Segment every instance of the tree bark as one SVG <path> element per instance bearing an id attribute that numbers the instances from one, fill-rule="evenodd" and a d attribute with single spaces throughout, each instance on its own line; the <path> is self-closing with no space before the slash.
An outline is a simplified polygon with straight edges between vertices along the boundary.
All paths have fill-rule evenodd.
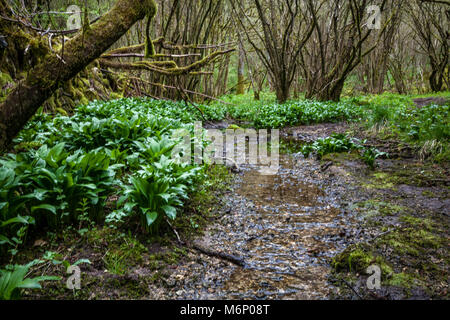
<path id="1" fill-rule="evenodd" d="M 276 93 L 277 101 L 282 104 L 286 102 L 290 97 L 290 83 L 289 85 L 284 82 L 280 83 L 275 82 L 276 84 L 275 89 Z"/>
<path id="2" fill-rule="evenodd" d="M 245 66 L 244 61 L 245 57 L 244 56 L 244 52 L 242 47 L 242 43 L 240 43 L 239 47 L 239 51 L 238 56 L 239 54 L 238 61 L 238 77 L 237 94 L 242 96 L 245 92 L 245 81 L 244 70 Z"/>
<path id="3" fill-rule="evenodd" d="M 42 104 L 60 87 L 75 76 L 110 47 L 138 21 L 148 15 L 152 18 L 151 14 L 156 12 L 156 4 L 154 0 L 118 0 L 112 9 L 98 21 L 66 43 L 64 47 L 64 51 L 57 54 L 51 53 L 39 64 L 30 71 L 26 79 L 19 82 L 0 107 L 0 150 L 5 149 Z"/>
<path id="4" fill-rule="evenodd" d="M 438 92 L 442 91 L 444 82 L 444 75 L 445 69 L 443 70 L 436 66 L 432 64 L 432 71 L 430 77 L 429 76 L 430 87 L 433 92 Z"/>
<path id="5" fill-rule="evenodd" d="M 342 79 L 337 80 L 335 85 L 330 86 L 327 88 L 323 89 L 320 93 L 315 95 L 315 96 L 318 101 L 322 101 L 325 102 L 330 101 L 339 102 L 343 89 L 345 82 L 345 78 L 340 78 Z M 315 97 L 312 94 L 310 98 Z"/>

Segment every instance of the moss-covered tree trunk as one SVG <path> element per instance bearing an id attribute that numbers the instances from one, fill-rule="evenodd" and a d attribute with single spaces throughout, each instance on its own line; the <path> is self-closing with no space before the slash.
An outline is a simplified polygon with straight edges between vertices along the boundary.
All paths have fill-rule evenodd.
<path id="1" fill-rule="evenodd" d="M 242 96 L 245 92 L 245 76 L 244 74 L 245 70 L 245 66 L 244 62 L 245 58 L 243 49 L 242 44 L 239 45 L 238 62 L 238 77 L 237 94 Z"/>
<path id="2" fill-rule="evenodd" d="M 63 52 L 49 53 L 46 58 L 29 72 L 27 78 L 21 81 L 17 85 L 0 106 L 0 150 L 5 149 L 42 104 L 60 87 L 75 76 L 104 52 L 134 25 L 138 21 L 148 15 L 151 19 L 156 13 L 156 4 L 154 0 L 117 0 L 115 6 L 96 23 L 87 28 L 65 44 Z"/>

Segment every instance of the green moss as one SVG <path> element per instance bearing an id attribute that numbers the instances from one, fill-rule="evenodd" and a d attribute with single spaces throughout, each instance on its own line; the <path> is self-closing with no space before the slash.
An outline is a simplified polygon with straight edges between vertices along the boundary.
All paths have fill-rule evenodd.
<path id="1" fill-rule="evenodd" d="M 141 265 L 143 261 L 143 255 L 149 251 L 140 243 L 135 239 L 129 239 L 119 246 L 113 246 L 108 250 L 103 259 L 105 266 L 106 270 L 111 273 L 120 275 L 125 274 L 130 267 Z"/>
<path id="2" fill-rule="evenodd" d="M 406 166 L 394 171 L 389 173 L 388 180 L 398 185 L 403 184 L 407 185 L 411 185 L 421 187 L 425 187 L 435 185 L 439 185 L 443 182 L 438 181 L 446 181 L 447 175 L 445 170 L 441 168 L 437 168 L 430 164 L 425 164 L 417 163 Z"/>
<path id="3" fill-rule="evenodd" d="M 355 151 L 355 152 L 332 153 L 330 154 L 324 155 L 322 158 L 322 162 L 327 162 L 331 161 L 335 163 L 340 164 L 344 163 L 346 161 L 356 161 L 360 159 L 360 157 L 359 153 Z"/>
<path id="4" fill-rule="evenodd" d="M 379 214 L 386 216 L 397 216 L 400 214 L 409 210 L 408 208 L 391 203 L 386 202 L 374 199 L 372 199 L 356 204 L 360 208 L 365 208 L 364 216 L 375 216 Z"/>
<path id="5" fill-rule="evenodd" d="M 151 24 L 157 12 L 157 6 L 154 0 L 147 0 L 143 2 L 144 8 L 145 12 L 146 10 L 147 22 L 146 30 L 145 49 L 145 57 L 148 58 L 154 56 L 156 53 L 155 48 L 153 42 L 150 37 L 150 32 Z"/>
<path id="6" fill-rule="evenodd" d="M 55 95 L 52 95 L 46 102 L 47 107 L 46 110 L 50 112 L 53 112 L 58 108 L 56 103 L 55 100 Z"/>
<path id="7" fill-rule="evenodd" d="M 86 233 L 86 242 L 93 248 L 103 255 L 103 262 L 106 270 L 110 273 L 121 275 L 125 274 L 129 268 L 140 265 L 144 262 L 145 255 L 148 254 L 148 249 L 137 239 L 128 234 L 125 234 L 115 229 L 104 227 L 105 228 L 98 229 L 94 228 Z"/>
<path id="8" fill-rule="evenodd" d="M 445 149 L 440 153 L 434 156 L 434 157 L 432 160 L 437 163 L 446 163 L 450 162 L 450 147 L 447 142 Z"/>
<path id="9" fill-rule="evenodd" d="M 108 79 L 106 78 L 101 78 L 101 79 L 103 86 L 108 87 L 110 86 L 110 83 Z"/>
<path id="10" fill-rule="evenodd" d="M 405 288 L 411 288 L 416 284 L 418 283 L 418 279 L 415 277 L 409 274 L 402 272 L 403 273 L 399 273 L 393 274 L 391 278 L 383 282 L 386 285 L 395 286 Z"/>
<path id="11" fill-rule="evenodd" d="M 123 95 L 118 93 L 112 92 L 110 92 L 110 98 L 114 100 L 122 99 L 123 97 Z"/>
<path id="12" fill-rule="evenodd" d="M 395 185 L 391 180 L 390 174 L 382 172 L 380 172 L 372 175 L 373 179 L 369 180 L 372 182 L 368 183 L 363 183 L 362 186 L 368 189 L 391 189 L 396 190 Z"/>
<path id="13" fill-rule="evenodd" d="M 166 278 L 165 274 L 162 272 L 158 271 L 156 272 L 150 277 L 149 281 L 153 283 L 159 282 L 160 281 Z"/>
<path id="14" fill-rule="evenodd" d="M 425 197 L 431 198 L 435 198 L 436 196 L 432 191 L 426 190 L 427 191 L 423 191 L 422 194 Z"/>
<path id="15" fill-rule="evenodd" d="M 80 299 L 112 299 L 141 299 L 144 297 L 149 295 L 149 290 L 148 286 L 149 282 L 146 277 L 142 277 L 135 279 L 128 277 L 108 276 L 106 277 L 101 277 L 100 280 L 95 283 L 91 283 L 88 290 L 81 289 L 85 295 L 85 296 Z"/>
<path id="16" fill-rule="evenodd" d="M 56 108 L 55 111 L 60 114 L 66 116 L 68 116 L 67 110 L 66 112 L 64 109 L 60 108 Z"/>
<path id="17" fill-rule="evenodd" d="M 433 234 L 425 230 L 415 230 L 410 233 L 411 240 L 418 246 L 428 248 L 432 248 L 437 249 L 441 246 L 441 242 L 439 238 Z"/>
<path id="18" fill-rule="evenodd" d="M 442 245 L 442 239 L 426 230 L 418 230 L 417 227 L 427 227 L 427 222 L 421 223 L 415 219 L 411 219 L 411 217 L 406 217 L 406 222 L 409 224 L 414 223 L 414 228 L 409 227 L 401 230 L 397 230 L 388 234 L 380 239 L 380 244 L 386 245 L 394 250 L 394 252 L 402 256 L 407 255 L 418 257 L 420 254 L 428 249 L 439 249 Z M 428 226 L 431 231 L 431 225 Z"/>
<path id="19" fill-rule="evenodd" d="M 382 271 L 382 275 L 386 276 L 391 275 L 393 271 L 391 267 L 387 264 L 381 256 L 374 256 L 373 254 L 358 246 L 348 248 L 338 255 L 332 260 L 332 266 L 335 272 L 346 272 L 359 273 L 361 274 L 366 273 L 366 269 L 371 265 L 378 265 Z"/>
<path id="20" fill-rule="evenodd" d="M 83 96 L 80 100 L 80 104 L 84 105 L 88 105 L 89 104 L 89 100 L 85 97 Z"/>
<path id="21" fill-rule="evenodd" d="M 182 257 L 186 256 L 187 252 L 183 249 L 181 249 L 177 247 L 173 247 L 167 251 L 155 253 L 151 255 L 150 255 L 148 260 L 153 269 L 158 269 L 166 265 L 174 265 L 178 263 Z"/>
<path id="22" fill-rule="evenodd" d="M 241 130 L 242 128 L 235 124 L 231 124 L 227 129 L 236 130 Z"/>
<path id="23" fill-rule="evenodd" d="M 293 154 L 301 152 L 301 150 L 304 144 L 304 142 L 293 139 L 284 139 L 280 141 L 280 152 L 283 154 Z"/>
<path id="24" fill-rule="evenodd" d="M 414 227 L 424 229 L 428 231 L 432 231 L 433 230 L 433 226 L 434 224 L 432 220 L 428 218 L 420 218 L 414 217 L 410 215 L 404 215 L 400 217 L 400 220 L 405 223 L 412 227 Z"/>
<path id="25" fill-rule="evenodd" d="M 389 174 L 382 172 L 378 172 L 380 173 L 374 173 L 373 175 L 376 179 L 383 180 L 387 179 L 389 175 Z"/>
<path id="26" fill-rule="evenodd" d="M 413 246 L 412 246 L 404 241 L 395 237 L 394 237 L 384 242 L 388 247 L 394 250 L 397 254 L 404 255 L 419 256 L 419 250 Z"/>
<path id="27" fill-rule="evenodd" d="M 112 241 L 116 238 L 116 230 L 111 229 L 107 228 L 103 228 L 99 229 L 95 228 L 90 230 L 85 234 L 87 243 L 91 245 L 92 246 L 100 246 Z M 117 237 L 120 238 L 122 237 Z"/>
<path id="28" fill-rule="evenodd" d="M 11 82 L 13 82 L 13 81 L 9 74 L 0 72 L 0 88 L 1 88 L 7 84 Z"/>
<path id="29" fill-rule="evenodd" d="M 13 81 L 9 74 L 0 72 L 0 101 L 3 101 L 11 90 L 7 85 L 13 83 Z"/>

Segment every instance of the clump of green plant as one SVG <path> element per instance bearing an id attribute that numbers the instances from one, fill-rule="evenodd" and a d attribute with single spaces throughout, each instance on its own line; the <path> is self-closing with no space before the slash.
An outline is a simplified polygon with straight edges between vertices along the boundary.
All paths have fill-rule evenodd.
<path id="1" fill-rule="evenodd" d="M 164 160 L 170 157 L 179 140 L 171 137 L 174 130 L 183 129 L 194 132 L 193 122 L 200 120 L 218 120 L 223 118 L 225 114 L 222 108 L 147 99 L 122 99 L 103 102 L 95 101 L 87 105 L 78 107 L 73 116 L 58 114 L 52 117 L 40 111 L 14 141 L 21 146 L 16 154 L 10 154 L 0 158 L 0 221 L 4 222 L 25 216 L 30 217 L 29 223 L 38 228 L 47 227 L 51 230 L 58 230 L 62 225 L 77 224 L 81 227 L 91 225 L 92 221 L 99 223 L 105 222 L 105 209 L 108 198 L 115 193 L 122 193 L 121 188 L 126 185 L 135 187 L 146 185 L 142 180 L 155 178 L 156 181 L 146 181 L 154 187 L 158 184 L 160 189 L 167 191 L 166 184 L 168 180 L 173 193 L 177 195 L 172 198 L 167 196 L 167 192 L 158 192 L 163 195 L 162 201 L 156 201 L 152 195 L 147 194 L 147 204 L 141 208 L 152 210 L 145 213 L 143 221 L 147 227 L 156 213 L 174 218 L 176 214 L 175 207 L 181 207 L 190 178 L 182 166 L 168 165 L 169 169 L 164 167 L 168 162 Z M 9 223 L 1 228 L 1 241 L 13 243 L 18 231 L 24 232 L 24 227 Z M 132 201 L 120 202 L 116 213 L 132 212 Z M 138 192 L 134 194 L 135 206 L 144 201 L 144 196 L 138 199 Z M 189 168 L 194 176 L 200 172 L 194 169 L 199 165 Z M 159 173 L 144 177 L 142 171 Z M 116 215 L 112 214 L 109 220 L 115 220 Z"/>
<path id="2" fill-rule="evenodd" d="M 438 161 L 448 161 L 449 148 L 448 147 L 450 135 L 450 123 L 449 104 L 439 105 L 432 105 L 421 107 L 415 106 L 412 97 L 390 94 L 384 94 L 382 95 L 361 97 L 350 99 L 354 103 L 366 105 L 366 125 L 370 128 L 383 126 L 383 130 L 391 132 L 388 136 L 393 136 L 413 145 L 419 149 L 421 149 L 420 156 L 422 160 L 429 158 Z"/>
<path id="3" fill-rule="evenodd" d="M 33 217 L 27 216 L 23 217 L 19 214 L 16 216 L 6 221 L 0 221 L 0 252 L 3 256 L 7 252 L 14 256 L 17 252 L 18 246 L 22 244 L 28 230 L 29 225 L 36 223 Z"/>
<path id="4" fill-rule="evenodd" d="M 16 174 L 12 168 L 2 167 L 0 170 L 0 252 L 1 256 L 5 255 L 7 251 L 13 255 L 15 255 L 17 251 L 17 247 L 21 244 L 26 235 L 29 226 L 35 224 L 35 219 L 30 215 L 22 216 L 25 211 L 26 213 L 26 205 L 30 200 L 30 196 L 22 195 L 20 193 L 20 189 L 22 185 L 21 176 Z"/>
<path id="5" fill-rule="evenodd" d="M 408 274 L 404 272 L 399 273 L 393 274 L 392 278 L 386 280 L 384 283 L 391 286 L 394 286 L 406 288 L 411 288 L 415 285 L 421 282 L 420 281 L 420 280 L 415 277 L 414 275 Z"/>
<path id="6" fill-rule="evenodd" d="M 334 258 L 332 264 L 334 269 L 339 272 L 341 271 L 345 271 L 359 273 L 364 273 L 369 266 L 376 261 L 372 254 L 367 253 L 361 249 L 357 249 L 352 251 L 347 250 L 342 253 Z"/>
<path id="7" fill-rule="evenodd" d="M 378 149 L 371 147 L 370 148 L 366 148 L 362 153 L 362 158 L 365 163 L 373 170 L 375 169 L 375 160 L 383 156 L 387 156 L 387 153 L 379 151 Z"/>
<path id="8" fill-rule="evenodd" d="M 86 198 L 90 204 L 89 218 L 93 221 L 101 222 L 102 218 L 102 212 L 107 196 L 112 193 L 117 182 L 115 178 L 116 172 L 121 165 L 111 165 L 109 156 L 103 151 L 97 150 L 86 152 L 80 150 L 72 154 L 66 152 L 64 143 L 60 143 L 50 149 L 46 144 L 38 150 L 16 155 L 10 155 L 8 160 L 0 160 L 12 177 L 18 177 L 4 184 L 0 193 L 4 194 L 7 205 L 2 205 L 2 211 L 3 219 L 10 219 L 14 217 L 18 209 L 23 210 L 35 219 L 36 227 L 48 226 L 53 229 L 63 224 L 78 222 L 79 206 Z M 13 192 L 11 192 L 12 184 L 15 184 Z"/>
<path id="9" fill-rule="evenodd" d="M 333 134 L 332 136 L 318 139 L 314 143 L 303 146 L 301 150 L 302 154 L 307 158 L 312 153 L 316 154 L 318 159 L 322 159 L 323 156 L 330 153 L 335 153 L 346 152 L 361 148 L 361 146 L 357 144 L 344 134 Z"/>
<path id="10" fill-rule="evenodd" d="M 62 255 L 51 251 L 46 251 L 42 258 L 34 260 L 25 265 L 8 265 L 1 269 L 0 270 L 0 300 L 16 300 L 20 298 L 22 289 L 42 289 L 40 283 L 44 281 L 60 281 L 62 277 L 52 276 L 48 276 L 30 277 L 29 274 L 33 271 L 33 267 L 47 263 L 55 265 L 62 265 L 66 270 L 73 266 L 77 266 L 81 264 L 90 264 L 91 262 L 87 259 L 80 259 L 72 264 L 63 259 Z"/>
<path id="11" fill-rule="evenodd" d="M 427 107 L 411 109 L 407 115 L 401 115 L 404 117 L 399 117 L 398 127 L 402 132 L 406 132 L 409 137 L 414 141 L 426 141 L 433 140 L 444 141 L 450 139 L 450 113 L 449 115 L 450 106 L 446 105 L 440 106 L 436 105 L 432 105 Z"/>
<path id="12" fill-rule="evenodd" d="M 302 145 L 301 152 L 305 157 L 309 157 L 313 152 L 320 161 L 325 155 L 334 153 L 351 152 L 356 150 L 360 151 L 362 160 L 372 169 L 375 169 L 375 160 L 382 156 L 387 156 L 387 153 L 381 152 L 375 148 L 372 147 L 368 148 L 364 147 L 365 141 L 361 142 L 360 140 L 353 138 L 353 139 L 344 134 L 334 134 L 329 137 L 321 138 L 310 144 Z"/>
<path id="13" fill-rule="evenodd" d="M 428 249 L 436 250 L 442 247 L 443 243 L 442 239 L 430 231 L 419 229 L 421 225 L 419 224 L 412 227 L 408 227 L 392 232 L 381 238 L 380 242 L 389 245 L 398 254 L 402 255 L 406 254 L 412 256 L 418 257 L 420 254 Z M 411 225 L 411 219 L 408 219 L 408 224 Z"/>
<path id="14" fill-rule="evenodd" d="M 373 123 L 377 124 L 381 124 L 386 122 L 392 119 L 392 115 L 393 111 L 390 107 L 383 105 L 382 105 L 377 104 L 372 107 L 372 115 L 371 113 L 370 119 Z"/>
<path id="15" fill-rule="evenodd" d="M 192 187 L 200 168 L 184 164 L 177 164 L 175 160 L 162 156 L 158 163 L 140 169 L 136 176 L 131 176 L 129 180 L 130 184 L 125 186 L 119 205 L 125 203 L 123 209 L 113 213 L 108 219 L 120 218 L 133 215 L 133 213 L 138 212 L 143 226 L 147 232 L 154 233 L 158 232 L 160 224 L 166 219 L 175 220 L 177 213 L 177 208 L 183 207 L 183 201 L 188 199 L 188 188 Z"/>
<path id="16" fill-rule="evenodd" d="M 56 281 L 61 280 L 60 277 L 48 276 L 43 276 L 31 278 L 27 276 L 29 270 L 34 266 L 45 262 L 41 260 L 35 260 L 25 265 L 20 265 L 8 266 L 4 269 L 0 269 L 0 300 L 16 300 L 20 298 L 22 288 L 23 289 L 41 289 L 40 282 L 47 281 Z"/>
<path id="17" fill-rule="evenodd" d="M 347 102 L 321 102 L 309 100 L 291 101 L 284 104 L 280 104 L 271 100 L 267 100 L 263 102 L 254 103 L 241 103 L 228 107 L 228 111 L 231 116 L 236 119 L 246 121 L 250 121 L 252 126 L 256 128 L 280 128 L 291 125 L 309 124 L 318 123 L 329 122 L 350 121 L 359 119 L 362 115 L 364 111 L 363 107 Z"/>

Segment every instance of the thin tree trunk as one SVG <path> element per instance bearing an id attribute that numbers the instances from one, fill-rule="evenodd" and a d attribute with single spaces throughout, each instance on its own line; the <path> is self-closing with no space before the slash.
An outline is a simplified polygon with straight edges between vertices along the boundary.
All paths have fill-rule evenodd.
<path id="1" fill-rule="evenodd" d="M 242 43 L 241 42 L 239 46 L 238 69 L 238 76 L 237 95 L 241 95 L 245 93 L 245 79 L 244 72 L 245 66 L 244 59 L 245 61 L 244 51 L 242 47 Z"/>

